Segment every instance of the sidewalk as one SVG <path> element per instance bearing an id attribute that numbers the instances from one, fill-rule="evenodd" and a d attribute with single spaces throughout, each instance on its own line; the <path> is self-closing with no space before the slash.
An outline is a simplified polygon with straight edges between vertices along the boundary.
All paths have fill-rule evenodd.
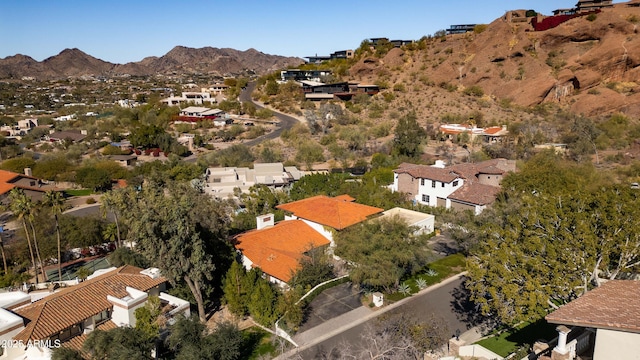
<path id="1" fill-rule="evenodd" d="M 363 306 L 332 319 L 320 325 L 294 336 L 294 339 L 300 346 L 278 356 L 274 359 L 284 360 L 295 356 L 298 352 L 303 351 L 334 336 L 403 305 L 407 301 L 411 300 L 413 296 L 419 296 L 439 288 L 449 283 L 457 280 L 466 275 L 466 272 L 450 277 L 439 283 L 422 290 L 410 297 L 405 298 L 390 305 L 385 306 L 377 310 L 372 310 Z M 479 340 L 482 336 L 477 328 L 472 328 L 459 337 L 469 343 Z"/>

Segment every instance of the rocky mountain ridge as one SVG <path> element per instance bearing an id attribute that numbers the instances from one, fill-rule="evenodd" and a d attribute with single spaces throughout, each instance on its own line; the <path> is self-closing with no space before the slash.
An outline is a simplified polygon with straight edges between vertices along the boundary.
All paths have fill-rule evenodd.
<path id="1" fill-rule="evenodd" d="M 124 64 L 116 64 L 104 61 L 87 54 L 78 49 L 66 49 L 56 55 L 39 62 L 28 56 L 19 54 L 0 59 L 0 79 L 20 79 L 24 77 L 31 77 L 43 80 L 89 75 L 94 76 L 110 76 L 127 74 L 137 76 L 160 74 L 168 75 L 198 73 L 222 76 L 249 73 L 263 74 L 283 68 L 300 65 L 303 61 L 299 58 L 265 54 L 254 49 L 243 51 L 227 48 L 222 49 L 210 47 L 198 48 L 190 48 L 182 46 L 177 46 L 161 57 L 148 57 L 138 62 L 132 62 Z"/>
<path id="2" fill-rule="evenodd" d="M 392 86 L 399 83 L 414 84 L 420 79 L 441 87 L 460 91 L 474 87 L 480 88 L 485 95 L 496 101 L 505 100 L 524 107 L 530 107 L 546 103 L 555 103 L 575 113 L 589 116 L 621 112 L 634 116 L 640 116 L 640 36 L 637 31 L 640 20 L 640 7 L 631 2 L 618 4 L 590 17 L 584 16 L 569 20 L 554 28 L 544 31 L 535 31 L 529 23 L 511 21 L 506 15 L 495 20 L 483 31 L 443 37 L 427 43 L 426 49 L 394 49 L 381 58 L 371 56 L 363 58 L 350 69 L 351 80 L 376 83 L 381 77 Z M 418 102 L 420 96 L 411 94 Z"/>

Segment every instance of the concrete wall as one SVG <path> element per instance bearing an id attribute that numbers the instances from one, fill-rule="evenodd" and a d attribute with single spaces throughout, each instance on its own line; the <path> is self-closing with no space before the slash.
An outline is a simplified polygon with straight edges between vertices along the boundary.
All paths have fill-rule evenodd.
<path id="1" fill-rule="evenodd" d="M 635 360 L 640 360 L 640 334 L 617 331 L 602 329 L 597 329 L 596 336 L 595 347 L 593 359 L 596 360 L 618 359 Z"/>

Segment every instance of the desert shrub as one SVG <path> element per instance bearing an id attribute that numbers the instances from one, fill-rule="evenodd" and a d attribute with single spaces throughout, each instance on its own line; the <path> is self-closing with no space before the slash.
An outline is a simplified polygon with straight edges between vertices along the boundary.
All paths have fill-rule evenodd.
<path id="1" fill-rule="evenodd" d="M 473 32 L 477 34 L 479 34 L 483 32 L 487 29 L 487 25 L 485 24 L 479 24 L 475 26 L 474 27 Z"/>
<path id="2" fill-rule="evenodd" d="M 586 21 L 587 20 L 591 22 L 595 21 L 597 19 L 597 15 L 595 14 L 590 14 L 586 17 Z"/>
<path id="3" fill-rule="evenodd" d="M 484 92 L 481 87 L 475 85 L 465 89 L 463 92 L 464 94 L 469 96 L 480 97 L 484 95 Z"/>

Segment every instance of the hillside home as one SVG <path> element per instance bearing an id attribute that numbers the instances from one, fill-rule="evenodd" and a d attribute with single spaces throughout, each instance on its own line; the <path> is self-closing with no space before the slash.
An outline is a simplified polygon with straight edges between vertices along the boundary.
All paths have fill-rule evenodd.
<path id="1" fill-rule="evenodd" d="M 320 82 L 322 77 L 328 76 L 332 74 L 332 70 L 309 70 L 291 69 L 286 70 L 281 70 L 281 82 L 294 81 L 303 81 L 308 80 L 313 81 Z"/>
<path id="2" fill-rule="evenodd" d="M 66 141 L 70 141 L 75 143 L 80 142 L 87 137 L 87 131 L 83 130 L 79 132 L 77 131 L 58 131 L 50 130 L 50 134 L 43 136 L 46 141 L 58 143 L 63 143 Z"/>
<path id="3" fill-rule="evenodd" d="M 0 294 L 0 342 L 4 345 L 2 357 L 9 359 L 51 359 L 51 347 L 62 346 L 80 350 L 89 333 L 96 329 L 107 330 L 136 324 L 135 310 L 144 306 L 149 296 L 159 296 L 163 309 L 163 315 L 170 325 L 178 314 L 190 315 L 190 306 L 188 302 L 162 292 L 168 279 L 161 276 L 158 269 L 152 268 L 144 270 L 133 266 L 109 269 L 77 285 L 60 290 L 34 302 L 28 294 L 17 292 Z M 11 344 L 16 346 L 5 346 Z"/>
<path id="4" fill-rule="evenodd" d="M 447 30 L 446 28 L 446 32 L 448 35 L 455 34 L 463 34 L 467 32 L 472 32 L 476 26 L 478 24 L 466 24 L 462 25 L 451 25 Z"/>
<path id="5" fill-rule="evenodd" d="M 453 140 L 462 134 L 468 134 L 470 142 L 473 142 L 476 138 L 481 137 L 483 141 L 487 143 L 500 142 L 508 135 L 508 131 L 506 125 L 484 128 L 480 128 L 473 125 L 455 124 L 444 124 L 439 127 L 440 134 L 441 132 L 443 138 L 449 139 Z"/>
<path id="6" fill-rule="evenodd" d="M 511 171 L 515 171 L 515 161 L 503 159 L 494 159 L 475 164 L 471 163 L 457 164 L 446 168 L 441 161 L 432 166 L 403 163 L 394 171 L 394 184 L 390 186 L 391 190 L 405 193 L 408 199 L 418 203 L 430 206 L 438 206 L 460 210 L 471 210 L 475 214 L 479 214 L 495 201 L 495 197 L 500 190 L 500 183 L 504 175 Z"/>
<path id="7" fill-rule="evenodd" d="M 110 155 L 109 159 L 116 162 L 120 165 L 124 167 L 135 166 L 137 161 L 137 156 L 135 155 Z"/>
<path id="8" fill-rule="evenodd" d="M 297 270 L 301 267 L 300 262 L 306 256 L 309 251 L 320 248 L 325 248 L 330 244 L 329 240 L 316 231 L 302 220 L 288 220 L 274 224 L 274 214 L 268 214 L 257 217 L 257 229 L 240 234 L 234 238 L 234 245 L 237 251 L 242 254 L 242 264 L 248 270 L 259 268 L 267 277 L 269 281 L 285 288 Z"/>
<path id="9" fill-rule="evenodd" d="M 291 166 L 286 167 L 281 163 L 255 163 L 253 169 L 245 167 L 208 168 L 205 173 L 205 193 L 221 199 L 234 197 L 236 187 L 242 193 L 248 193 L 251 186 L 262 184 L 273 189 L 280 189 L 288 186 L 301 178 L 304 174 L 295 167 Z"/>
<path id="10" fill-rule="evenodd" d="M 347 195 L 342 195 L 333 198 L 321 195 L 277 206 L 278 209 L 285 211 L 285 220 L 301 220 L 311 227 L 330 241 L 331 247 L 335 247 L 333 236 L 333 231 L 339 231 L 379 215 L 383 212 L 383 209 L 361 204 L 355 203 L 353 198 Z"/>
<path id="11" fill-rule="evenodd" d="M 613 7 L 612 0 L 579 0 L 575 7 L 577 13 L 590 12 L 596 10 L 600 10 L 600 9 Z"/>
<path id="12" fill-rule="evenodd" d="M 4 132 L 10 137 L 19 137 L 25 135 L 33 129 L 38 126 L 38 120 L 35 118 L 28 119 L 18 120 L 17 125 L 12 126 L 4 125 L 0 127 L 0 131 Z"/>
<path id="13" fill-rule="evenodd" d="M 31 176 L 31 168 L 26 168 L 24 174 L 15 173 L 10 171 L 0 170 L 0 203 L 6 203 L 10 191 L 15 188 L 22 189 L 26 195 L 36 202 L 42 200 L 44 193 L 49 190 L 58 191 L 60 190 L 48 184 L 42 180 Z"/>
<path id="14" fill-rule="evenodd" d="M 215 96 L 216 95 L 223 95 L 228 88 L 228 85 L 222 84 L 214 84 L 207 88 L 202 88 L 201 91 L 203 93 L 207 92 L 210 93 Z"/>
<path id="15" fill-rule="evenodd" d="M 167 98 L 161 100 L 161 103 L 165 103 L 169 106 L 174 106 L 179 105 L 183 103 L 191 103 L 195 105 L 201 105 L 206 102 L 212 103 L 216 102 L 216 99 L 211 97 L 211 94 L 208 92 L 182 92 L 181 96 L 177 97 L 172 94 Z"/>
<path id="16" fill-rule="evenodd" d="M 548 323 L 558 324 L 557 330 L 559 334 L 556 347 L 549 349 L 551 360 L 572 360 L 579 356 L 583 359 L 603 360 L 610 359 L 638 359 L 640 352 L 640 281 L 626 280 L 611 280 L 588 292 L 577 299 L 559 308 L 545 317 Z M 540 359 L 549 359 L 548 354 L 544 353 Z"/>

